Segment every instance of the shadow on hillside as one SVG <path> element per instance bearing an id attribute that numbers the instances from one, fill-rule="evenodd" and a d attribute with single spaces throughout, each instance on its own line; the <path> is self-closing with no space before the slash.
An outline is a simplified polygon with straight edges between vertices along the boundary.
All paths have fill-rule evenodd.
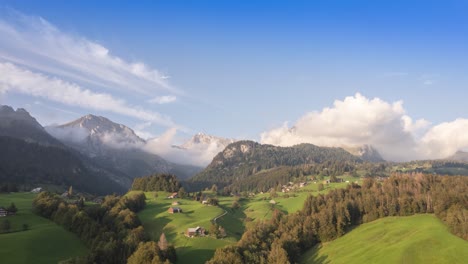
<path id="1" fill-rule="evenodd" d="M 331 262 L 332 261 L 328 260 L 328 256 L 326 255 L 319 256 L 318 253 L 321 246 L 319 245 L 317 246 L 316 246 L 311 250 L 313 250 L 313 254 L 309 257 L 307 257 L 308 262 L 303 262 L 305 263 L 324 264 L 330 264 Z"/>
<path id="2" fill-rule="evenodd" d="M 178 259 L 177 259 L 176 263 L 191 263 L 195 264 L 200 263 L 204 263 L 212 258 L 215 250 L 205 249 L 194 249 L 190 246 L 185 246 L 187 247 L 181 247 L 177 248 L 177 255 Z"/>
<path id="3" fill-rule="evenodd" d="M 143 223 L 143 225 L 145 229 L 150 236 L 151 240 L 158 241 L 160 236 L 162 232 L 162 228 L 166 226 L 172 220 L 168 217 L 164 216 L 165 217 L 158 217 L 157 220 L 155 219 L 151 221 Z M 168 236 L 170 236 L 167 231 L 165 231 L 165 235 L 170 239 Z"/>
<path id="4" fill-rule="evenodd" d="M 221 217 L 216 222 L 226 230 L 228 237 L 233 237 L 239 240 L 245 231 L 244 220 L 246 218 L 246 214 L 244 212 L 244 205 L 237 209 L 234 209 L 227 206 L 220 206 L 222 209 L 227 211 L 227 214 Z"/>

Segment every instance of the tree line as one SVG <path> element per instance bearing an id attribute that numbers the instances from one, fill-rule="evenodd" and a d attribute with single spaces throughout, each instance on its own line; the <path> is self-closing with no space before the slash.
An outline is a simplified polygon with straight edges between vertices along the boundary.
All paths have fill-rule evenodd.
<path id="1" fill-rule="evenodd" d="M 153 245 L 143 227 L 136 213 L 144 208 L 146 202 L 146 198 L 143 192 L 134 193 L 129 195 L 120 197 L 115 195 L 110 195 L 105 197 L 102 204 L 82 207 L 72 204 L 68 204 L 56 195 L 49 192 L 42 192 L 33 200 L 33 211 L 37 214 L 52 220 L 66 229 L 76 234 L 87 246 L 90 250 L 86 256 L 69 259 L 64 263 L 128 263 L 137 263 L 132 261 L 142 254 L 152 256 L 150 263 L 176 262 L 175 250 L 173 246 L 168 246 L 163 249 Z"/>
<path id="2" fill-rule="evenodd" d="M 351 184 L 345 189 L 332 190 L 327 195 L 309 196 L 305 201 L 302 210 L 290 215 L 283 215 L 280 211 L 275 210 L 270 220 L 257 222 L 248 228 L 236 245 L 217 249 L 209 264 L 238 263 L 296 263 L 304 252 L 319 243 L 333 240 L 343 235 L 354 226 L 388 216 L 406 216 L 422 213 L 433 213 L 447 225 L 452 233 L 466 240 L 468 239 L 468 178 L 460 176 L 442 176 L 418 174 L 395 174 L 382 181 L 371 178 L 365 179 L 362 185 Z"/>
<path id="3" fill-rule="evenodd" d="M 144 177 L 135 178 L 132 185 L 131 190 L 145 191 L 146 192 L 152 191 L 156 191 L 177 192 L 182 187 L 176 176 L 171 174 L 156 174 Z"/>

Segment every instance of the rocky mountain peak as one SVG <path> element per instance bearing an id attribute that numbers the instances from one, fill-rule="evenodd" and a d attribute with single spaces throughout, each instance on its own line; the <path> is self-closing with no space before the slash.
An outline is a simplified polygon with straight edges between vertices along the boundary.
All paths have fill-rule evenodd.
<path id="1" fill-rule="evenodd" d="M 36 119 L 31 116 L 25 109 L 21 108 L 19 108 L 15 111 L 12 107 L 5 105 L 1 105 L 0 108 L 0 114 L 1 122 L 2 124 L 6 124 L 11 122 L 14 121 L 24 122 L 34 126 L 38 128 L 42 129 L 42 126 L 38 123 Z"/>
<path id="2" fill-rule="evenodd" d="M 345 146 L 341 147 L 350 153 L 366 161 L 375 162 L 383 162 L 384 160 L 380 154 L 377 149 L 376 149 L 371 145 L 365 144 L 365 145 L 353 147 Z"/>
<path id="3" fill-rule="evenodd" d="M 185 149 L 189 149 L 202 145 L 209 145 L 213 144 L 219 147 L 221 151 L 223 149 L 227 146 L 235 141 L 234 139 L 230 139 L 214 136 L 199 132 L 199 133 L 195 134 L 192 138 L 180 146 L 180 148 Z"/>

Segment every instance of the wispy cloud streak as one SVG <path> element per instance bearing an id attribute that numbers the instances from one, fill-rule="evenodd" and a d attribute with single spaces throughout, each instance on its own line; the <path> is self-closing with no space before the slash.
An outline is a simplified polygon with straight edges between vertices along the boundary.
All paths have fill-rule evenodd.
<path id="1" fill-rule="evenodd" d="M 145 110 L 128 104 L 125 100 L 119 99 L 107 93 L 97 93 L 73 83 L 65 81 L 56 77 L 52 77 L 39 73 L 31 71 L 7 62 L 0 62 L 0 93 L 10 92 L 14 92 L 36 97 L 44 98 L 53 101 L 67 105 L 83 107 L 84 108 L 112 112 L 145 121 L 156 123 L 168 127 L 176 126 L 172 120 L 168 117 L 155 112 Z"/>

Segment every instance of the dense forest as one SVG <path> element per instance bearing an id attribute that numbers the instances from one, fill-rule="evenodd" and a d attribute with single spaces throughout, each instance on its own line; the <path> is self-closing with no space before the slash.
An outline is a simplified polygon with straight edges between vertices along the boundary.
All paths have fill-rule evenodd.
<path id="1" fill-rule="evenodd" d="M 146 196 L 142 192 L 120 197 L 114 195 L 106 197 L 101 205 L 85 206 L 78 204 L 68 204 L 56 195 L 48 192 L 42 192 L 33 200 L 33 208 L 34 212 L 53 221 L 74 233 L 91 249 L 88 255 L 67 260 L 66 263 L 128 263 L 143 263 L 167 263 L 176 261 L 175 248 L 166 242 L 159 246 L 149 239 L 136 213 L 144 208 Z"/>
<path id="2" fill-rule="evenodd" d="M 340 148 L 319 147 L 311 144 L 302 144 L 291 147 L 279 147 L 271 145 L 264 145 L 251 141 L 239 141 L 229 145 L 225 150 L 217 155 L 206 169 L 190 179 L 187 186 L 192 190 L 202 189 L 208 187 L 214 184 L 221 188 L 249 177 L 261 171 L 283 166 L 297 166 L 307 164 L 344 163 L 349 164 L 362 163 L 361 159 Z"/>
<path id="3" fill-rule="evenodd" d="M 152 191 L 156 191 L 177 192 L 182 187 L 176 176 L 171 174 L 156 174 L 151 176 L 136 178 L 134 179 L 131 190 L 145 191 L 147 192 Z"/>
<path id="4" fill-rule="evenodd" d="M 405 216 L 422 213 L 433 213 L 447 225 L 452 233 L 466 240 L 468 239 L 468 223 L 466 219 L 468 215 L 468 178 L 460 176 L 442 176 L 419 174 L 396 174 L 382 181 L 371 178 L 366 178 L 362 185 L 351 184 L 345 189 L 332 190 L 327 195 L 309 196 L 304 203 L 303 209 L 294 214 L 284 215 L 278 210 L 274 211 L 272 219 L 268 221 L 259 221 L 246 230 L 241 239 L 236 245 L 217 249 L 215 255 L 208 263 L 212 264 L 233 263 L 294 263 L 298 261 L 301 254 L 318 243 L 332 240 L 345 234 L 351 227 L 383 217 L 390 216 Z"/>

